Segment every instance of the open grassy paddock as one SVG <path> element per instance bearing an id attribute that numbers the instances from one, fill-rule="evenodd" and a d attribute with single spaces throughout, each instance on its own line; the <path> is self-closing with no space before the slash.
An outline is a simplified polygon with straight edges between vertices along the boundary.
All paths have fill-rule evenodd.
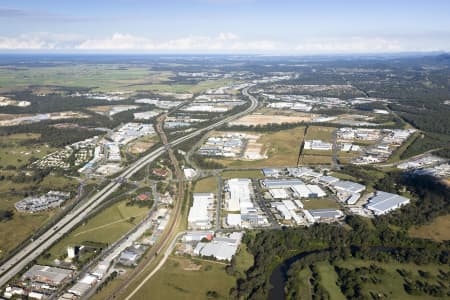
<path id="1" fill-rule="evenodd" d="M 334 200 L 326 198 L 322 198 L 324 199 L 303 199 L 301 200 L 304 205 L 304 208 L 307 209 L 315 209 L 334 208 L 339 208 L 339 205 Z"/>
<path id="2" fill-rule="evenodd" d="M 254 178 L 259 179 L 264 178 L 263 174 L 261 170 L 226 170 L 221 173 L 221 177 L 224 179 L 237 178 Z"/>
<path id="3" fill-rule="evenodd" d="M 5 210 L 10 209 L 14 211 L 14 215 L 11 220 L 0 222 L 0 259 L 7 254 L 30 236 L 34 232 L 42 226 L 50 219 L 53 214 L 52 212 L 45 212 L 30 214 L 17 212 L 14 207 L 14 203 L 22 199 L 21 197 L 14 195 L 1 195 L 0 209 Z"/>
<path id="4" fill-rule="evenodd" d="M 35 143 L 31 148 L 28 144 L 26 147 L 23 143 L 37 139 L 40 136 L 37 134 L 26 133 L 22 134 L 15 134 L 7 136 L 0 136 L 0 168 L 5 168 L 9 166 L 13 166 L 19 168 L 28 165 L 31 159 L 37 159 L 41 158 L 46 155 L 57 150 L 44 144 L 36 145 Z"/>
<path id="5" fill-rule="evenodd" d="M 194 188 L 194 192 L 197 193 L 213 193 L 217 192 L 218 184 L 218 178 L 216 177 L 207 177 L 202 179 L 201 179 L 196 182 Z"/>
<path id="6" fill-rule="evenodd" d="M 305 139 L 308 140 L 321 140 L 327 142 L 331 142 L 332 140 L 333 132 L 336 128 L 332 127 L 316 126 L 309 126 L 307 132 Z"/>
<path id="7" fill-rule="evenodd" d="M 216 299 L 228 299 L 229 291 L 235 284 L 236 278 L 225 273 L 225 264 L 198 260 L 178 257 L 170 257 L 159 272 L 146 283 L 134 296 L 132 300 L 148 299 L 151 294 L 151 299 L 157 300 L 160 299 L 168 300 L 187 299 L 209 299 L 207 295 L 208 291 L 213 291 L 217 293 Z M 197 266 L 200 266 L 199 270 Z"/>
<path id="8" fill-rule="evenodd" d="M 409 235 L 413 237 L 428 239 L 433 239 L 431 240 L 439 241 L 450 240 L 450 215 L 441 216 L 436 218 L 433 222 L 429 224 L 416 227 L 412 227 L 409 231 Z"/>

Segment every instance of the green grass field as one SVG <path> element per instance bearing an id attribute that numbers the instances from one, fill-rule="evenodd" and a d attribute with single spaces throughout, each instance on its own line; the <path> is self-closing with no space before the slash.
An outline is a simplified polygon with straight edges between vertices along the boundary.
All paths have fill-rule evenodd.
<path id="1" fill-rule="evenodd" d="M 6 68 L 0 68 L 0 88 L 6 87 L 16 89 L 25 88 L 29 86 L 56 86 L 79 87 L 88 87 L 106 91 L 127 90 L 132 90 L 133 86 L 140 86 L 159 83 L 166 80 L 173 74 L 170 72 L 158 72 L 152 71 L 146 66 L 141 67 L 121 65 L 114 66 L 97 64 L 93 65 L 85 64 L 72 65 L 41 67 L 25 68 L 13 70 Z"/>
<path id="2" fill-rule="evenodd" d="M 34 158 L 37 159 L 41 158 L 46 155 L 57 150 L 57 149 L 42 144 L 38 145 L 26 146 L 21 145 L 22 142 L 34 140 L 40 137 L 38 134 L 24 133 L 26 134 L 17 134 L 6 136 L 1 137 L 0 146 L 0 169 L 9 166 L 13 166 L 19 168 L 25 166 L 29 164 L 30 159 Z"/>
<path id="3" fill-rule="evenodd" d="M 311 165 L 320 165 L 331 164 L 332 162 L 332 156 L 330 155 L 302 155 L 300 160 L 300 164 Z"/>
<path id="4" fill-rule="evenodd" d="M 315 199 L 301 200 L 304 205 L 304 208 L 307 209 L 314 209 L 333 208 L 339 208 L 339 205 L 334 200 L 325 198 L 323 199 L 322 199 L 318 198 L 320 199 Z"/>
<path id="5" fill-rule="evenodd" d="M 312 274 L 311 270 L 308 268 L 303 268 L 305 269 L 301 270 L 297 276 L 298 280 L 296 283 L 296 285 L 298 288 L 297 294 L 301 297 L 299 300 L 312 300 L 312 293 L 310 281 Z"/>
<path id="6" fill-rule="evenodd" d="M 217 192 L 218 184 L 218 178 L 216 177 L 207 177 L 202 179 L 201 179 L 196 182 L 194 188 L 194 192 L 197 193 L 215 193 Z"/>
<path id="7" fill-rule="evenodd" d="M 141 208 L 137 206 L 127 206 L 125 201 L 121 201 L 105 209 L 79 226 L 66 237 L 50 248 L 47 252 L 51 254 L 51 257 L 47 258 L 42 257 L 38 260 L 42 263 L 52 263 L 53 260 L 62 256 L 66 253 L 67 246 L 76 245 L 81 245 L 85 242 L 90 242 L 106 244 L 110 244 L 117 240 L 129 230 L 142 220 L 148 212 L 148 208 L 146 207 Z"/>
<path id="8" fill-rule="evenodd" d="M 32 86 L 35 90 L 49 92 L 55 91 L 53 87 L 72 87 L 91 88 L 97 91 L 103 92 L 122 91 L 129 91 L 133 92 L 140 91 L 169 92 L 180 93 L 197 93 L 209 89 L 229 85 L 235 81 L 229 79 L 211 80 L 201 81 L 195 84 L 187 84 L 167 83 L 174 74 L 172 71 L 152 71 L 148 66 L 144 65 L 140 66 L 122 64 L 124 65 L 81 64 L 76 65 L 50 66 L 42 67 L 22 68 L 13 70 L 0 67 L 0 91 L 22 90 Z"/>
<path id="9" fill-rule="evenodd" d="M 32 214 L 18 213 L 14 208 L 14 203 L 20 200 L 21 197 L 5 195 L 1 197 L 0 205 L 0 209 L 12 209 L 14 213 L 12 220 L 0 222 L 0 259 L 7 254 L 30 236 L 34 232 L 44 225 L 51 217 L 54 214 L 50 212 L 45 212 Z"/>
<path id="10" fill-rule="evenodd" d="M 345 300 L 346 298 L 342 293 L 339 287 L 336 283 L 338 282 L 338 276 L 335 271 L 333 266 L 328 263 L 322 262 L 324 263 L 319 263 L 316 265 L 321 277 L 321 279 L 320 283 L 328 292 L 332 297 L 333 300 Z"/>
<path id="11" fill-rule="evenodd" d="M 236 278 L 226 274 L 224 269 L 225 265 L 211 262 L 191 260 L 186 258 L 180 258 L 170 257 L 160 271 L 143 286 L 135 295 L 132 300 L 149 299 L 160 300 L 194 299 L 198 300 L 203 299 L 208 299 L 207 294 L 208 291 L 213 291 L 217 293 L 217 299 L 229 299 L 229 291 L 235 284 Z M 192 263 L 201 265 L 200 270 L 189 270 Z"/>
<path id="12" fill-rule="evenodd" d="M 327 142 L 331 142 L 332 140 L 332 135 L 333 131 L 337 128 L 332 127 L 316 126 L 310 126 L 307 131 L 307 133 L 305 139 L 308 140 L 321 140 Z"/>
<path id="13" fill-rule="evenodd" d="M 261 170 L 226 170 L 221 173 L 221 177 L 224 179 L 237 178 L 255 178 L 257 179 L 264 178 L 263 174 Z"/>
<path id="14" fill-rule="evenodd" d="M 0 183 L 0 209 L 5 210 L 11 210 L 15 212 L 12 220 L 0 222 L 0 239 L 2 242 L 0 246 L 0 257 L 1 257 L 16 247 L 30 236 L 34 232 L 46 223 L 58 210 L 48 211 L 31 214 L 27 213 L 20 213 L 15 210 L 14 204 L 23 198 L 15 192 L 31 191 L 35 184 L 31 183 L 17 183 L 7 180 L 2 180 Z M 56 190 L 75 191 L 78 184 L 76 180 L 64 177 L 55 176 L 49 175 L 39 184 L 38 189 L 34 194 L 41 194 L 51 189 Z"/>
<path id="15" fill-rule="evenodd" d="M 236 266 L 236 268 L 239 274 L 238 276 L 241 278 L 245 278 L 245 273 L 254 263 L 254 257 L 248 252 L 246 244 L 242 243 L 238 251 L 235 256 Z"/>

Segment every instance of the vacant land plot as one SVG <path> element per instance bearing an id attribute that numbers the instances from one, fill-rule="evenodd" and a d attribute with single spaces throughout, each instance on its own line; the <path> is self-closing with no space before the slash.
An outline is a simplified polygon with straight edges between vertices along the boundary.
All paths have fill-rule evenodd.
<path id="1" fill-rule="evenodd" d="M 430 224 L 417 227 L 414 227 L 409 230 L 409 234 L 414 237 L 422 238 L 426 239 L 430 239 L 438 241 L 450 240 L 450 215 L 446 215 L 438 217 Z"/>
<path id="2" fill-rule="evenodd" d="M 52 213 L 46 212 L 31 214 L 17 213 L 14 208 L 14 203 L 20 200 L 22 197 L 14 196 L 2 196 L 0 203 L 0 209 L 4 210 L 8 210 L 10 209 L 14 211 L 14 215 L 12 219 L 8 221 L 4 221 L 0 222 L 0 259 L 6 255 L 23 241 L 25 241 L 30 235 L 36 231 L 48 221 L 52 215 Z"/>
<path id="3" fill-rule="evenodd" d="M 0 137 L 0 169 L 9 166 L 20 167 L 28 165 L 31 160 L 39 159 L 46 155 L 57 150 L 45 144 L 36 144 L 24 146 L 23 143 L 26 142 L 31 142 L 39 138 L 40 134 L 25 133 L 23 134 L 16 134 L 5 136 Z"/>
<path id="4" fill-rule="evenodd" d="M 303 122 L 307 122 L 311 120 L 311 116 L 307 115 L 303 116 L 298 116 L 276 115 L 271 115 L 255 113 L 255 114 L 248 115 L 238 119 L 229 123 L 232 127 L 233 125 L 250 126 L 262 126 L 270 124 L 296 123 Z"/>
<path id="5" fill-rule="evenodd" d="M 142 220 L 148 211 L 148 208 L 135 206 L 127 206 L 125 201 L 121 201 L 105 209 L 78 227 L 66 237 L 49 249 L 50 257 L 45 259 L 41 258 L 40 261 L 44 263 L 51 263 L 55 258 L 59 258 L 65 254 L 67 246 L 74 245 L 81 245 L 86 242 L 91 242 L 105 244 L 110 244 L 117 240 L 129 230 Z"/>
<path id="6" fill-rule="evenodd" d="M 330 155 L 302 155 L 300 160 L 300 164 L 311 165 L 320 165 L 331 164 L 332 162 L 332 156 Z"/>
<path id="7" fill-rule="evenodd" d="M 132 154 L 139 154 L 145 152 L 158 142 L 158 137 L 154 136 L 146 136 L 141 138 L 140 138 L 130 143 L 128 147 L 128 151 Z"/>
<path id="8" fill-rule="evenodd" d="M 196 193 L 213 193 L 217 192 L 218 184 L 218 178 L 216 177 L 209 177 L 202 179 L 198 180 L 195 184 L 194 191 Z"/>
<path id="9" fill-rule="evenodd" d="M 301 200 L 304 205 L 304 208 L 307 209 L 315 209 L 334 208 L 339 208 L 339 205 L 334 200 L 325 198 L 326 199 L 315 199 Z"/>
<path id="10" fill-rule="evenodd" d="M 296 166 L 300 145 L 303 140 L 304 127 L 301 126 L 296 128 L 263 134 L 258 140 L 258 143 L 262 143 L 264 146 L 264 152 L 268 158 L 254 161 L 243 161 L 223 159 L 215 159 L 213 160 L 231 168 L 245 168 L 268 167 Z"/>
<path id="11" fill-rule="evenodd" d="M 264 178 L 263 173 L 259 170 L 226 170 L 228 171 L 223 171 L 221 174 L 222 178 L 226 179 L 235 178 L 258 178 L 256 179 Z"/>
<path id="12" fill-rule="evenodd" d="M 305 139 L 308 140 L 321 140 L 327 142 L 332 142 L 333 132 L 336 128 L 332 127 L 316 126 L 309 126 L 307 132 Z"/>
<path id="13" fill-rule="evenodd" d="M 215 299 L 229 299 L 229 291 L 235 284 L 236 278 L 226 274 L 223 264 L 220 264 L 211 262 L 191 260 L 186 258 L 180 258 L 170 257 L 159 272 L 146 283 L 135 295 L 132 299 L 148 299 L 148 295 L 151 295 L 151 299 L 162 299 L 166 300 L 185 299 L 208 299 L 207 292 L 215 292 L 216 296 Z M 185 266 L 194 263 L 200 265 L 200 270 L 186 270 Z"/>

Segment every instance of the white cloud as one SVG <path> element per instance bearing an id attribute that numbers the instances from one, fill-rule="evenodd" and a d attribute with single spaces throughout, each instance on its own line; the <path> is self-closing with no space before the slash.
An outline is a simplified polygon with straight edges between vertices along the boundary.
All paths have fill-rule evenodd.
<path id="1" fill-rule="evenodd" d="M 347 38 L 340 38 L 307 40 L 298 44 L 295 48 L 296 51 L 304 53 L 366 53 L 391 52 L 412 51 L 410 50 L 406 50 L 399 41 L 377 37 L 372 38 L 358 37 L 351 37 Z"/>
<path id="2" fill-rule="evenodd" d="M 256 39 L 245 39 L 231 32 L 222 32 L 214 36 L 200 36 L 192 35 L 180 38 L 161 40 L 153 40 L 146 37 L 123 33 L 115 33 L 109 37 L 95 38 L 87 38 L 83 36 L 74 34 L 58 34 L 42 32 L 41 33 L 25 34 L 13 37 L 0 37 L 0 50 L 39 50 L 93 52 L 107 51 L 112 52 L 130 52 L 134 51 L 145 52 L 188 52 L 236 53 L 298 54 L 322 54 L 345 53 L 380 53 L 413 51 L 450 50 L 450 43 L 444 41 L 448 39 L 438 39 L 439 44 L 433 43 L 434 39 L 424 44 L 423 38 L 377 37 L 351 37 L 306 39 L 302 40 L 292 38 L 292 41 L 280 41 Z"/>
<path id="3" fill-rule="evenodd" d="M 259 40 L 253 40 L 247 41 L 240 38 L 236 35 L 232 33 L 219 33 L 216 37 L 200 36 L 191 36 L 163 41 L 154 41 L 149 39 L 128 34 L 115 33 L 112 37 L 103 39 L 90 39 L 83 42 L 75 48 L 87 50 L 126 50 L 173 51 L 255 51 L 259 52 L 276 50 L 276 45 L 273 41 Z"/>

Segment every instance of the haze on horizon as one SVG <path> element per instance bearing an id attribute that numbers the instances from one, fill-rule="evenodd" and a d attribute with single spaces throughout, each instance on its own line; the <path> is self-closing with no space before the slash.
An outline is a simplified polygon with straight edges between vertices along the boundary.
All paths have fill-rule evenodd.
<path id="1" fill-rule="evenodd" d="M 295 0 L 276 1 L 264 0 L 170 0 L 164 1 L 118 0 L 43 1 L 18 0 L 0 2 L 0 52 L 59 52 L 92 53 L 102 52 L 115 53 L 210 53 L 302 54 L 384 53 L 450 51 L 450 1 L 440 0 L 433 1 L 417 0 L 344 1 L 322 0 L 317 1 Z"/>

